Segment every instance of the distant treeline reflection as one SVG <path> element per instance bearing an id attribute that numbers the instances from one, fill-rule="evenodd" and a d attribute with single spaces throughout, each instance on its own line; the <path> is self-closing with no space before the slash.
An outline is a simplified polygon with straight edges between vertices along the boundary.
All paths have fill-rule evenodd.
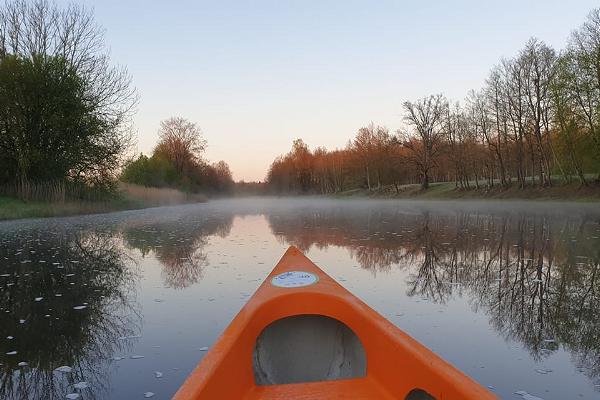
<path id="1" fill-rule="evenodd" d="M 494 328 L 506 338 L 522 343 L 536 359 L 542 359 L 561 346 L 574 355 L 577 366 L 591 378 L 596 380 L 600 375 L 600 292 L 600 234 L 598 221 L 582 216 L 566 218 L 544 215 L 517 214 L 495 215 L 457 211 L 451 215 L 425 211 L 413 214 L 373 211 L 350 213 L 334 209 L 327 211 L 306 211 L 304 215 L 280 214 L 268 216 L 272 231 L 282 240 L 306 250 L 312 247 L 342 246 L 348 249 L 353 259 L 363 268 L 375 271 L 388 271 L 394 267 L 407 270 L 408 295 L 425 297 L 436 302 L 444 303 L 456 295 L 467 296 L 475 309 L 487 313 Z"/>
<path id="2" fill-rule="evenodd" d="M 163 267 L 163 278 L 165 286 L 180 289 L 188 287 L 202 279 L 203 269 L 207 262 L 207 257 L 203 250 L 208 242 L 208 237 L 214 235 L 225 237 L 229 234 L 233 221 L 233 214 L 215 216 L 199 221 L 189 220 L 173 222 L 161 222 L 137 224 L 130 221 L 123 229 L 123 238 L 126 246 L 139 250 L 144 257 L 152 252 Z"/>

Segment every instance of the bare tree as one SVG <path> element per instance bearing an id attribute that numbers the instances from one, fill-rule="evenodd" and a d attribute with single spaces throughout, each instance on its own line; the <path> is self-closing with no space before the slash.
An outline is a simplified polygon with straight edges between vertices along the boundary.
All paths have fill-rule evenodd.
<path id="1" fill-rule="evenodd" d="M 492 119 L 495 126 L 495 142 L 492 146 L 497 157 L 501 184 L 506 187 L 511 181 L 507 177 L 507 162 L 505 154 L 507 149 L 508 135 L 508 118 L 507 103 L 505 93 L 506 88 L 504 78 L 500 67 L 496 66 L 492 69 L 486 83 L 484 91 Z"/>
<path id="2" fill-rule="evenodd" d="M 366 127 L 363 127 L 359 129 L 352 143 L 352 148 L 356 155 L 361 161 L 363 167 L 368 190 L 371 191 L 372 187 L 371 182 L 371 169 L 373 165 L 375 157 L 375 140 L 376 128 L 373 122 Z"/>
<path id="3" fill-rule="evenodd" d="M 421 188 L 426 190 L 429 186 L 429 175 L 431 170 L 435 165 L 435 157 L 440 149 L 443 138 L 443 117 L 448 104 L 446 99 L 442 94 L 425 97 L 414 102 L 407 101 L 403 104 L 403 108 L 406 114 L 404 118 L 405 122 L 415 130 L 404 134 L 404 141 L 403 145 L 411 151 L 412 155 L 411 160 L 419 169 L 421 176 Z M 417 140 L 410 140 L 416 136 Z"/>
<path id="4" fill-rule="evenodd" d="M 587 127 L 587 132 L 594 144 L 596 157 L 600 158 L 600 7 L 591 11 L 585 23 L 572 34 L 567 50 L 569 54 L 569 69 L 568 90 L 577 105 L 576 111 Z M 600 180 L 600 171 L 597 179 Z"/>
<path id="5" fill-rule="evenodd" d="M 137 101 L 137 96 L 126 68 L 111 66 L 108 51 L 104 43 L 104 31 L 95 23 L 92 12 L 81 5 L 73 3 L 61 8 L 46 0 L 37 0 L 30 2 L 17 0 L 7 3 L 0 11 L 0 58 L 10 55 L 17 55 L 31 58 L 35 56 L 64 58 L 77 73 L 87 84 L 88 100 L 102 110 L 102 114 L 110 119 L 115 126 L 124 122 L 134 109 Z"/>
<path id="6" fill-rule="evenodd" d="M 517 168 L 517 177 L 520 188 L 524 188 L 526 184 L 525 149 L 524 144 L 525 142 L 526 128 L 529 118 L 524 98 L 523 66 L 521 60 L 514 59 L 512 60 L 502 60 L 502 66 L 505 83 L 505 89 L 504 94 L 506 98 L 509 121 L 509 125 L 516 148 Z"/>
<path id="7" fill-rule="evenodd" d="M 559 145 L 559 150 L 566 159 L 566 164 L 568 169 L 568 173 L 563 173 L 564 177 L 567 182 L 572 182 L 571 174 L 574 172 L 583 186 L 589 186 L 584 173 L 583 159 L 578 155 L 590 144 L 594 142 L 589 140 L 589 135 L 587 135 L 586 122 L 582 115 L 578 110 L 578 104 L 577 95 L 572 94 L 573 68 L 573 55 L 571 51 L 566 51 L 559 59 L 557 63 L 557 73 L 552 83 L 550 92 L 552 100 L 552 120 L 556 133 L 556 140 Z"/>
<path id="8" fill-rule="evenodd" d="M 502 175 L 501 182 L 504 186 L 506 183 L 503 175 L 504 167 L 500 145 L 498 143 L 499 134 L 494 134 L 493 125 L 494 125 L 485 93 L 482 91 L 470 91 L 467 99 L 470 112 L 469 114 L 472 120 L 472 123 L 477 133 L 481 135 L 482 141 L 488 148 L 495 159 L 488 159 L 486 163 L 487 164 L 488 186 L 493 186 L 494 172 L 497 169 L 495 164 L 497 162 Z"/>
<path id="9" fill-rule="evenodd" d="M 172 117 L 161 122 L 159 130 L 159 144 L 157 145 L 156 152 L 170 160 L 173 164 L 178 172 L 181 173 L 188 167 L 195 165 L 201 161 L 202 152 L 205 150 L 206 142 L 202 136 L 200 128 L 194 123 L 180 117 Z"/>
<path id="10" fill-rule="evenodd" d="M 537 146 L 540 165 L 540 182 L 545 186 L 551 186 L 550 172 L 550 162 L 548 153 L 551 149 L 549 122 L 550 97 L 549 92 L 550 85 L 555 73 L 555 68 L 556 56 L 555 51 L 544 43 L 534 38 L 529 40 L 519 56 L 523 63 L 525 98 L 530 113 L 533 130 L 533 136 Z"/>
<path id="11" fill-rule="evenodd" d="M 466 125 L 466 117 L 458 102 L 451 107 L 446 107 L 444 119 L 444 129 L 445 139 L 448 149 L 448 155 L 454 169 L 454 174 L 455 186 L 464 189 L 468 189 L 469 185 L 467 169 L 466 163 L 468 162 L 466 155 L 466 144 L 468 133 L 468 129 Z"/>

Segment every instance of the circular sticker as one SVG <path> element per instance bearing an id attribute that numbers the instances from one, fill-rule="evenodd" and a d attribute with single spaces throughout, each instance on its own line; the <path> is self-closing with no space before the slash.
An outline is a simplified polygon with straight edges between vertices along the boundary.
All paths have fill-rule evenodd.
<path id="1" fill-rule="evenodd" d="M 271 284 L 278 287 L 288 288 L 292 288 L 308 286 L 313 284 L 318 281 L 318 277 L 311 273 L 303 271 L 290 271 L 288 272 L 282 273 L 272 278 Z"/>

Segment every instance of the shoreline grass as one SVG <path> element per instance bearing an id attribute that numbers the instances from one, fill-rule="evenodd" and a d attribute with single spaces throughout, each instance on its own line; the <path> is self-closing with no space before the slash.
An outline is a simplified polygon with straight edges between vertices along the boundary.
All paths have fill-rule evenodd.
<path id="1" fill-rule="evenodd" d="M 587 202 L 600 202 L 600 185 L 592 184 L 586 188 L 578 183 L 564 184 L 557 184 L 551 187 L 541 187 L 533 185 L 520 189 L 515 185 L 508 187 L 495 186 L 491 188 L 480 188 L 462 189 L 456 188 L 454 182 L 446 182 L 442 183 L 432 183 L 428 189 L 422 190 L 419 184 L 401 185 L 398 190 L 392 185 L 369 191 L 365 189 L 355 189 L 337 193 L 330 195 L 336 198 L 379 198 L 402 199 L 447 200 L 513 200 Z"/>
<path id="2" fill-rule="evenodd" d="M 0 220 L 9 220 L 29 218 L 38 218 L 79 215 L 102 213 L 162 206 L 203 202 L 207 201 L 207 197 L 201 194 L 191 194 L 168 188 L 152 188 L 129 184 L 119 184 L 119 194 L 110 199 L 101 201 L 25 201 L 14 197 L 0 196 Z"/>
<path id="3" fill-rule="evenodd" d="M 131 209 L 145 208 L 144 204 L 132 200 L 124 199 L 116 199 L 108 201 L 96 202 L 79 202 L 73 201 L 57 202 L 25 201 L 10 197 L 0 197 L 0 220 L 8 220 L 30 218 L 40 218 L 60 216 L 65 216 L 102 213 Z"/>
<path id="4" fill-rule="evenodd" d="M 584 187 L 577 183 L 567 184 L 560 184 L 547 188 L 532 185 L 520 190 L 515 186 L 505 188 L 497 185 L 492 188 L 486 188 L 463 190 L 456 188 L 453 182 L 433 183 L 429 189 L 423 191 L 418 184 L 401 185 L 398 190 L 391 185 L 370 191 L 363 189 L 354 189 L 326 196 L 341 199 L 363 198 L 384 199 L 465 200 L 550 201 L 592 203 L 600 202 L 600 185 L 596 184 Z M 7 220 L 93 214 L 162 206 L 194 203 L 207 201 L 207 197 L 201 194 L 191 194 L 168 188 L 152 188 L 129 184 L 120 184 L 118 196 L 106 201 L 69 201 L 59 202 L 37 201 L 24 201 L 10 196 L 0 196 L 0 220 Z"/>

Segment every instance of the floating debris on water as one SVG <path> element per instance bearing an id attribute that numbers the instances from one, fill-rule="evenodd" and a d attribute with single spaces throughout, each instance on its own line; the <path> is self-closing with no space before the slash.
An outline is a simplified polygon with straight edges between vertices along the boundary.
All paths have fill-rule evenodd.
<path id="1" fill-rule="evenodd" d="M 122 357 L 116 356 L 112 358 L 114 361 L 119 361 L 124 359 L 124 357 Z"/>
<path id="2" fill-rule="evenodd" d="M 515 392 L 514 394 L 516 394 L 520 396 L 525 400 L 544 400 L 543 398 L 529 394 L 528 392 L 520 390 L 520 391 Z"/>
<path id="3" fill-rule="evenodd" d="M 208 347 L 204 346 L 206 347 L 201 347 L 197 350 L 202 351 L 207 351 L 208 349 Z"/>
<path id="4" fill-rule="evenodd" d="M 552 369 L 537 369 L 534 371 L 540 374 L 544 374 L 544 375 L 549 373 L 552 372 Z"/>
<path id="5" fill-rule="evenodd" d="M 89 388 L 91 386 L 86 382 L 84 380 L 73 385 L 73 387 L 77 389 L 82 390 Z"/>
<path id="6" fill-rule="evenodd" d="M 142 335 L 132 335 L 130 336 L 122 336 L 117 339 L 120 340 L 124 340 L 133 339 L 137 339 L 142 338 Z"/>
<path id="7" fill-rule="evenodd" d="M 150 398 L 154 396 L 155 394 L 152 392 L 145 392 L 144 394 L 144 398 Z"/>
<path id="8" fill-rule="evenodd" d="M 76 310 L 81 310 L 87 308 L 87 306 L 85 305 L 82 305 L 78 306 L 74 306 L 73 309 Z"/>
<path id="9" fill-rule="evenodd" d="M 133 355 L 129 357 L 132 359 L 140 359 L 145 357 L 142 355 Z"/>
<path id="10" fill-rule="evenodd" d="M 78 399 L 80 398 L 80 394 L 76 393 L 71 393 L 66 395 L 66 399 L 73 400 Z"/>
<path id="11" fill-rule="evenodd" d="M 53 371 L 65 373 L 69 373 L 72 372 L 72 367 L 68 366 L 62 366 L 57 368 Z"/>
<path id="12" fill-rule="evenodd" d="M 28 366 L 28 363 L 24 361 L 20 362 L 17 364 L 19 367 L 23 367 Z"/>
<path id="13" fill-rule="evenodd" d="M 37 302 L 41 302 L 39 301 L 43 300 L 43 297 L 36 297 L 35 300 Z"/>
<path id="14" fill-rule="evenodd" d="M 155 378 L 162 378 L 163 374 L 163 373 L 159 371 L 156 371 L 154 372 Z"/>
<path id="15" fill-rule="evenodd" d="M 17 353 L 17 351 L 10 351 L 5 354 L 7 355 L 16 355 Z"/>

